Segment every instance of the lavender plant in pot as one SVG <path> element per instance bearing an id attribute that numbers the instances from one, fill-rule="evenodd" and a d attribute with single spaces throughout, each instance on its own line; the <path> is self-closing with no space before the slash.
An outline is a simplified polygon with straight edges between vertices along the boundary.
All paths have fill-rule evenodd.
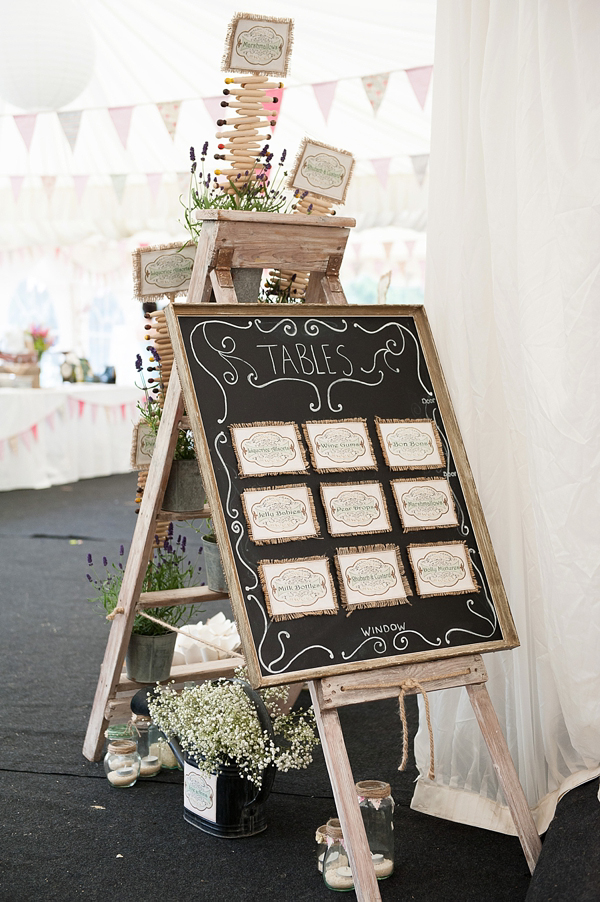
<path id="1" fill-rule="evenodd" d="M 148 619 L 141 612 L 136 615 L 126 655 L 126 671 L 129 678 L 140 683 L 151 683 L 164 681 L 169 678 L 177 633 Z M 174 541 L 172 523 L 168 534 L 162 546 L 155 548 L 144 578 L 142 592 L 160 591 L 188 587 L 197 583 L 197 578 L 202 569 L 193 562 L 186 549 L 186 537 L 181 535 Z M 88 554 L 87 558 L 89 569 L 87 579 L 94 586 L 95 594 L 89 601 L 100 603 L 109 619 L 117 606 L 124 572 L 122 561 L 109 563 L 106 557 L 102 558 L 103 571 L 97 577 L 92 555 Z M 202 609 L 197 606 L 175 605 L 173 606 L 148 609 L 144 612 L 170 626 L 181 627 Z M 123 557 L 125 547 L 121 544 L 119 556 Z"/>

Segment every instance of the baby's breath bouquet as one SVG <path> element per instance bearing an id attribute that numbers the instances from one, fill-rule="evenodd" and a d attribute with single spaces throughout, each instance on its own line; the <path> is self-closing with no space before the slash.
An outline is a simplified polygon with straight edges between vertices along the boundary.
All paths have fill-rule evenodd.
<path id="1" fill-rule="evenodd" d="M 176 738 L 182 749 L 194 760 L 197 767 L 207 774 L 218 770 L 219 766 L 236 764 L 243 775 L 258 787 L 262 784 L 263 771 L 270 765 L 281 771 L 305 768 L 312 762 L 312 751 L 319 743 L 315 730 L 314 710 L 283 713 L 281 707 L 287 698 L 287 687 L 274 687 L 260 692 L 271 718 L 274 738 L 262 727 L 255 705 L 246 692 L 243 680 L 232 681 L 221 679 L 200 684 L 177 693 L 171 686 L 157 687 L 153 696 L 149 698 L 149 709 L 153 722 L 170 738 Z"/>

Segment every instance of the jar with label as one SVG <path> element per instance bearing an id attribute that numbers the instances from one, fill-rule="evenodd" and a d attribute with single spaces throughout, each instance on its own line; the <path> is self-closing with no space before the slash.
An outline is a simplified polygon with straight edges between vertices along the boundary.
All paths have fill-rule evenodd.
<path id="1" fill-rule="evenodd" d="M 104 768 L 108 779 L 112 786 L 123 788 L 127 788 L 134 785 L 138 778 L 140 771 L 141 759 L 137 749 L 137 744 L 134 740 L 126 739 L 117 739 L 109 742 L 108 750 L 104 759 Z"/>
<path id="2" fill-rule="evenodd" d="M 394 801 L 391 795 L 390 784 L 382 781 L 372 780 L 367 780 L 356 783 L 356 788 L 358 799 L 376 875 L 379 880 L 387 878 L 394 872 L 394 827 L 393 823 Z"/>
<path id="3" fill-rule="evenodd" d="M 342 892 L 354 890 L 354 882 L 347 853 L 345 848 L 342 830 L 339 819 L 333 818 L 328 821 L 325 829 L 327 848 L 323 862 L 323 876 L 325 884 L 329 889 Z"/>
<path id="4" fill-rule="evenodd" d="M 323 863 L 327 847 L 326 824 L 317 828 L 315 837 L 317 857 L 317 865 L 319 873 L 323 873 Z"/>
<path id="5" fill-rule="evenodd" d="M 157 754 L 152 748 L 158 741 L 160 733 L 158 729 L 149 718 L 134 715 L 135 719 L 135 726 L 139 735 L 138 744 L 138 752 L 141 759 L 140 774 L 140 778 L 148 779 L 156 776 L 161 770 L 160 754 Z"/>

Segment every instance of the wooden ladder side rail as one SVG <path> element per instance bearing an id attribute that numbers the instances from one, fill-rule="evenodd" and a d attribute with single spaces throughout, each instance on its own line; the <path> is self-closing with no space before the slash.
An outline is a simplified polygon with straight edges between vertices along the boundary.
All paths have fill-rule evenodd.
<path id="1" fill-rule="evenodd" d="M 124 612 L 117 615 L 112 622 L 83 748 L 83 754 L 88 760 L 95 761 L 101 757 L 104 741 L 104 733 L 108 723 L 106 715 L 108 702 L 114 697 L 117 684 L 120 680 L 126 652 L 136 613 L 136 607 L 141 591 L 154 538 L 154 529 L 159 513 L 170 471 L 178 434 L 178 423 L 183 413 L 183 397 L 179 379 L 174 368 L 168 388 L 155 447 L 127 561 L 117 605 Z"/>

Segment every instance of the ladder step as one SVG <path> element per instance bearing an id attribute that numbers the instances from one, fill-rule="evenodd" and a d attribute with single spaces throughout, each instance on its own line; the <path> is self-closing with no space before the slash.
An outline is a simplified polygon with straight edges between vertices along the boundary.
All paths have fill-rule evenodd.
<path id="1" fill-rule="evenodd" d="M 214 679 L 220 676 L 231 676 L 236 669 L 243 665 L 244 661 L 240 658 L 226 658 L 224 659 L 194 664 L 178 665 L 172 667 L 169 681 L 173 681 L 177 684 L 193 680 Z M 115 692 L 125 692 L 142 688 L 146 685 L 129 679 L 124 670 Z"/>
<path id="2" fill-rule="evenodd" d="M 144 608 L 165 607 L 175 605 L 183 605 L 222 600 L 229 597 L 227 592 L 216 592 L 210 589 L 206 586 L 196 586 L 187 588 L 150 592 L 141 593 L 137 607 Z"/>
<path id="3" fill-rule="evenodd" d="M 210 509 L 207 504 L 203 509 L 190 511 L 169 511 L 163 510 L 159 511 L 157 518 L 158 521 L 180 521 L 205 518 L 208 518 L 212 515 Z"/>

